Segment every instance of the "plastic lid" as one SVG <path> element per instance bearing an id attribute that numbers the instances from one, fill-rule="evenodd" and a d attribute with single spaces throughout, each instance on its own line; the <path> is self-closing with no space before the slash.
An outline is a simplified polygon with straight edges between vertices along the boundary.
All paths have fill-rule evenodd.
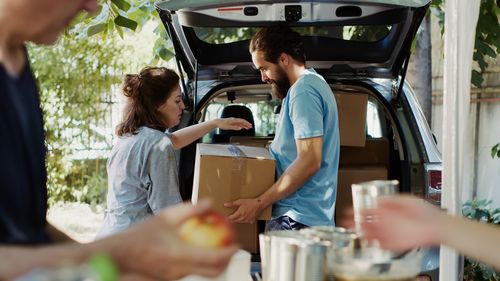
<path id="1" fill-rule="evenodd" d="M 113 261 L 108 255 L 104 254 L 96 254 L 90 258 L 88 263 L 90 268 L 94 270 L 100 278 L 101 281 L 116 281 L 118 278 L 118 271 Z"/>

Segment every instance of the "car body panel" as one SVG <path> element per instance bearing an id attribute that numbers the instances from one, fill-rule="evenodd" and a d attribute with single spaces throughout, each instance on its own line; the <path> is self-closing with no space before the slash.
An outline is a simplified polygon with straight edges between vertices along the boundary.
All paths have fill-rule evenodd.
<path id="1" fill-rule="evenodd" d="M 157 7 L 164 10 L 175 10 L 184 9 L 188 7 L 190 9 L 194 9 L 206 7 L 229 6 L 246 4 L 248 3 L 253 4 L 285 2 L 286 1 L 253 0 L 255 1 L 215 0 L 169 0 L 165 1 L 158 1 L 156 4 Z M 376 4 L 383 5 L 403 6 L 410 7 L 421 7 L 426 5 L 430 2 L 427 0 L 370 0 L 348 1 L 324 1 L 318 0 L 314 2 L 333 2 L 349 4 L 350 3 Z"/>
<path id="2" fill-rule="evenodd" d="M 350 90 L 365 92 L 379 106 L 382 113 L 381 121 L 385 127 L 384 137 L 388 140 L 391 157 L 388 178 L 400 180 L 400 192 L 411 193 L 424 198 L 429 198 L 429 193 L 439 199 L 440 190 L 430 190 L 428 170 L 441 170 L 441 156 L 436 146 L 431 132 L 411 87 L 404 80 L 412 43 L 419 25 L 429 6 L 429 0 L 327 1 L 291 1 L 172 0 L 156 3 L 160 15 L 174 44 L 177 59 L 188 76 L 187 86 L 193 107 L 188 108 L 183 124 L 195 124 L 205 120 L 207 109 L 212 104 L 223 105 L 271 100 L 270 86 L 262 82 L 258 71 L 253 67 L 248 49 L 249 38 L 227 42 L 209 42 L 198 29 L 208 33 L 221 29 L 245 27 L 253 32 L 252 28 L 286 23 L 296 30 L 309 26 L 316 32 L 321 26 L 334 27 L 379 25 L 388 26 L 387 32 L 375 40 L 359 41 L 348 39 L 325 36 L 303 35 L 308 67 L 314 67 L 325 79 L 334 91 L 344 92 Z M 180 180 L 181 192 L 184 199 L 190 199 L 196 143 L 188 146 L 181 151 L 179 170 L 183 176 Z M 439 252 L 434 248 L 426 251 L 421 273 L 430 276 L 432 281 L 438 280 L 439 266 Z M 286 6 L 301 6 L 301 16 L 295 20 L 287 20 Z M 334 11 L 345 8 L 349 11 L 359 11 L 359 16 L 350 16 L 324 13 L 328 10 Z M 245 8 L 256 8 L 260 12 L 255 15 L 245 15 Z M 232 92 L 237 96 L 236 100 L 228 99 Z"/>
<path id="3" fill-rule="evenodd" d="M 429 5 L 429 1 L 265 1 L 203 1 L 192 6 L 180 1 L 165 1 L 156 4 L 163 22 L 169 31 L 180 60 L 189 76 L 193 78 L 195 70 L 202 71 L 209 68 L 215 73 L 239 76 L 258 76 L 258 71 L 252 68 L 251 57 L 248 51 L 249 39 L 231 42 L 211 43 L 198 36 L 197 28 L 229 27 L 259 27 L 284 23 L 296 28 L 306 27 L 327 28 L 322 36 L 303 36 L 305 50 L 308 55 L 308 65 L 325 74 L 348 76 L 357 76 L 389 78 L 396 78 L 402 73 L 404 62 L 408 58 L 413 39 Z M 348 37 L 345 30 L 335 36 L 330 36 L 336 28 L 365 28 L 373 26 L 387 29 L 381 38 L 368 39 Z M 300 7 L 300 19 L 289 21 L 287 7 Z M 246 8 L 254 8 L 259 10 L 258 15 L 245 15 Z M 372 33 L 382 32 L 378 30 Z"/>

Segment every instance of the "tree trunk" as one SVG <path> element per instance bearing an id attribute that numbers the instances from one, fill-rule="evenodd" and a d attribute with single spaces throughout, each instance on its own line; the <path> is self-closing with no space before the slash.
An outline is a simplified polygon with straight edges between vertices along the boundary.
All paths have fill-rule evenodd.
<path id="1" fill-rule="evenodd" d="M 424 114 L 429 126 L 431 126 L 432 110 L 432 71 L 431 48 L 431 35 L 430 12 L 425 17 L 420 27 L 420 31 L 417 36 L 416 47 L 415 52 L 412 59 L 413 65 L 409 71 L 410 79 L 412 82 L 412 86 L 415 91 L 418 101 L 422 108 Z"/>

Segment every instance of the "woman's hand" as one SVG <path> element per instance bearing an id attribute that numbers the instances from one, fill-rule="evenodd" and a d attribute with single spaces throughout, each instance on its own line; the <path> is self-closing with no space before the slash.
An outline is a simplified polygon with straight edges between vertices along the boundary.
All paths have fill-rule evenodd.
<path id="1" fill-rule="evenodd" d="M 190 126 L 184 128 L 176 131 L 173 133 L 171 139 L 174 149 L 180 149 L 190 144 L 216 128 L 219 128 L 225 130 L 235 130 L 250 129 L 252 128 L 252 124 L 245 120 L 240 118 L 223 118 L 221 119 L 215 119 Z"/>
<path id="2" fill-rule="evenodd" d="M 414 248 L 420 246 L 427 246 L 438 245 L 440 242 L 440 228 L 442 227 L 441 218 L 445 214 L 435 207 L 419 198 L 411 196 L 393 196 L 379 199 L 378 207 L 374 209 L 367 209 L 362 211 L 363 216 L 369 216 L 375 219 L 362 222 L 362 228 L 366 238 L 378 240 L 383 248 L 399 251 Z"/>
<path id="3" fill-rule="evenodd" d="M 231 117 L 229 118 L 223 118 L 217 119 L 215 120 L 216 124 L 217 127 L 224 130 L 236 130 L 247 129 L 247 130 L 252 128 L 252 124 L 245 120 L 240 118 L 235 118 Z"/>

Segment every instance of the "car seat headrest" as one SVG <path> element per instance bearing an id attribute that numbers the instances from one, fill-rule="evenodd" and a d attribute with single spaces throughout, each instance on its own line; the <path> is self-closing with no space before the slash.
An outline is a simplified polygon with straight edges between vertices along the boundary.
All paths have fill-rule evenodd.
<path id="1" fill-rule="evenodd" d="M 231 117 L 244 119 L 248 121 L 248 122 L 252 124 L 252 128 L 247 130 L 243 129 L 239 131 L 229 130 L 220 130 L 219 133 L 221 135 L 227 135 L 229 140 L 229 136 L 255 136 L 255 125 L 253 115 L 250 109 L 243 105 L 227 105 L 223 110 L 221 114 L 221 118 L 227 118 Z"/>

